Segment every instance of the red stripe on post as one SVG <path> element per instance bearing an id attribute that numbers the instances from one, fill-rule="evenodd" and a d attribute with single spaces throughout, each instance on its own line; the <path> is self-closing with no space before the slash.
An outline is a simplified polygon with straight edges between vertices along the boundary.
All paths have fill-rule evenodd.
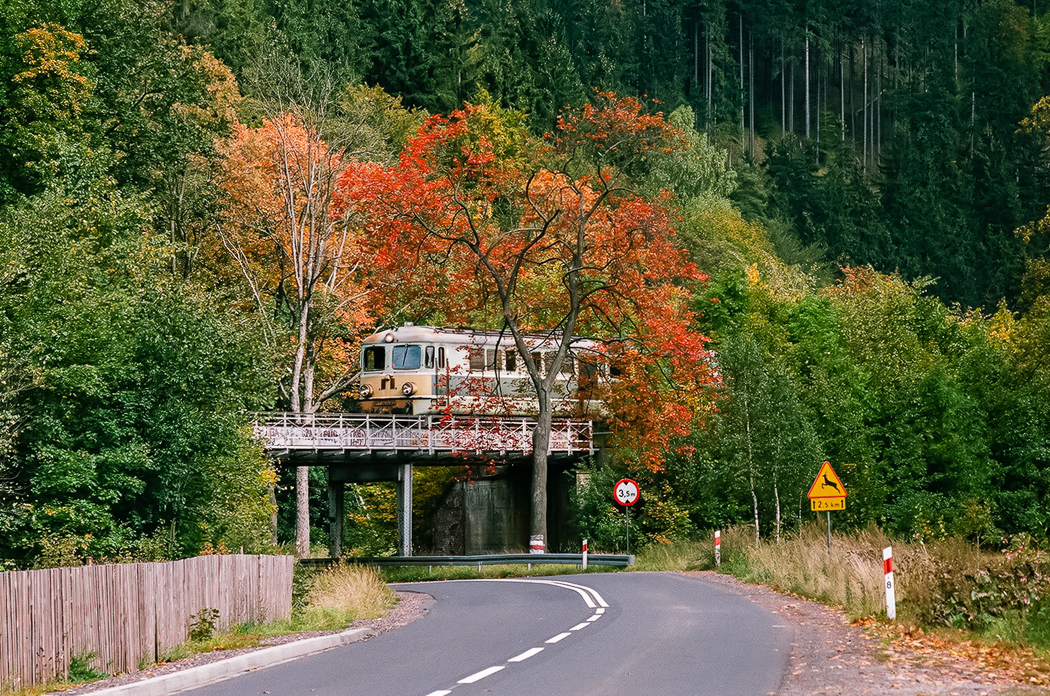
<path id="1" fill-rule="evenodd" d="M 884 559 L 884 574 L 888 574 L 893 572 L 893 560 L 891 556 L 890 558 Z"/>

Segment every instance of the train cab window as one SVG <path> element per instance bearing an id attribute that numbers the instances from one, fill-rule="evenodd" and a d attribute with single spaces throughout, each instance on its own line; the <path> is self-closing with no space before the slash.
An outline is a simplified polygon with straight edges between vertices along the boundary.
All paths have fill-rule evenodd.
<path id="1" fill-rule="evenodd" d="M 438 347 L 437 366 L 439 368 L 445 368 L 445 347 Z"/>
<path id="2" fill-rule="evenodd" d="M 419 369 L 421 365 L 421 347 L 417 345 L 398 345 L 393 347 L 393 356 L 392 365 L 394 369 L 402 370 Z"/>
<path id="3" fill-rule="evenodd" d="M 505 352 L 505 370 L 508 372 L 512 372 L 516 370 L 517 364 L 517 358 L 515 350 L 511 349 L 507 349 Z"/>
<path id="4" fill-rule="evenodd" d="M 426 346 L 424 350 L 424 367 L 429 369 L 434 367 L 435 351 L 434 346 Z"/>
<path id="5" fill-rule="evenodd" d="M 381 371 L 385 369 L 386 365 L 386 348 L 382 346 L 366 347 L 363 354 L 363 369 L 366 371 Z"/>

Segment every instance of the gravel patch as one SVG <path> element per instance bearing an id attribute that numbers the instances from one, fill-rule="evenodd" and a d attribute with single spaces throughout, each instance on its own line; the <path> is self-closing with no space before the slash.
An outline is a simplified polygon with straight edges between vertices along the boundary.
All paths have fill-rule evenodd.
<path id="1" fill-rule="evenodd" d="M 779 616 L 795 627 L 791 658 L 778 696 L 854 696 L 891 694 L 905 696 L 1030 696 L 1050 694 L 1050 689 L 1027 686 L 1003 674 L 984 671 L 979 665 L 948 650 L 925 650 L 921 653 L 888 646 L 849 621 L 840 611 L 806 600 L 778 593 L 766 586 L 746 584 L 731 576 L 705 571 L 684 574 L 699 577 L 745 598 Z"/>

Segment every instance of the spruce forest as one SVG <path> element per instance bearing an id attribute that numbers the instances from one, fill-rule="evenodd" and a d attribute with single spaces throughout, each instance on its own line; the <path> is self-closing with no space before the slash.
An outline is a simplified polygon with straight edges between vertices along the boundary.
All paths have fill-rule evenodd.
<path id="1" fill-rule="evenodd" d="M 251 413 L 270 410 L 354 412 L 359 341 L 378 329 L 405 323 L 502 328 L 493 287 L 471 259 L 429 244 L 420 231 L 461 230 L 452 209 L 470 212 L 469 237 L 498 268 L 498 233 L 557 222 L 586 207 L 593 267 L 580 287 L 599 288 L 576 330 L 626 344 L 630 365 L 608 395 L 612 457 L 589 465 L 589 485 L 577 489 L 573 524 L 594 550 L 619 551 L 622 522 L 608 495 L 614 481 L 630 474 L 646 492 L 636 523 L 642 544 L 688 539 L 725 525 L 748 524 L 762 537 L 776 537 L 816 518 L 804 497 L 822 461 L 830 461 L 850 492 L 836 523 L 924 541 L 959 536 L 996 549 L 1011 534 L 1050 538 L 1050 4 L 1004 0 L 869 0 L 865 2 L 713 0 L 0 0 L 0 553 L 5 569 L 175 558 L 222 550 L 266 551 L 295 540 L 295 490 L 307 491 L 315 545 L 328 533 L 323 473 L 276 469 L 251 437 Z M 348 498 L 347 547 L 361 553 L 392 553 L 396 539 L 392 488 L 360 484 Z M 532 330 L 551 330 L 564 277 L 537 270 L 520 280 L 521 321 Z M 415 519 L 424 547 L 432 506 L 464 470 L 419 471 Z"/>

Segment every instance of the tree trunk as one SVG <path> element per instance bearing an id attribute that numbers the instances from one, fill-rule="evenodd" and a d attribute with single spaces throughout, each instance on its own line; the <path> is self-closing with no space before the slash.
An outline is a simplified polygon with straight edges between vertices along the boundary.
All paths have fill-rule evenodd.
<path id="1" fill-rule="evenodd" d="M 744 55 L 743 26 L 743 14 L 741 13 L 739 17 L 739 81 L 741 105 L 740 110 L 740 149 L 742 158 L 745 148 L 745 119 L 746 97 L 744 75 L 745 64 Z"/>
<path id="2" fill-rule="evenodd" d="M 787 133 L 786 108 L 786 66 L 784 40 L 783 35 L 781 35 L 780 56 L 781 67 L 780 74 L 781 100 L 781 117 L 782 135 Z"/>
<path id="3" fill-rule="evenodd" d="M 539 409 L 536 426 L 533 435 L 533 455 L 532 500 L 530 520 L 530 551 L 535 550 L 537 543 L 541 552 L 546 552 L 547 511 L 547 489 L 548 455 L 551 435 L 552 413 L 549 392 L 544 391 L 543 395 L 538 395 Z"/>
<path id="4" fill-rule="evenodd" d="M 298 466 L 296 472 L 296 555 L 301 558 L 310 555 L 310 528 L 309 505 L 309 466 Z"/>
<path id="5" fill-rule="evenodd" d="M 805 102 L 805 133 L 807 140 L 811 134 L 810 89 L 810 45 L 808 23 L 807 24 L 805 34 L 805 88 L 804 92 Z"/>
<path id="6" fill-rule="evenodd" d="M 862 38 L 862 61 L 863 79 L 862 112 L 863 134 L 862 132 L 863 148 L 863 155 L 862 159 L 863 165 L 863 169 L 867 172 L 868 162 L 868 129 L 869 125 L 868 120 L 868 63 L 867 56 L 866 39 Z"/>

